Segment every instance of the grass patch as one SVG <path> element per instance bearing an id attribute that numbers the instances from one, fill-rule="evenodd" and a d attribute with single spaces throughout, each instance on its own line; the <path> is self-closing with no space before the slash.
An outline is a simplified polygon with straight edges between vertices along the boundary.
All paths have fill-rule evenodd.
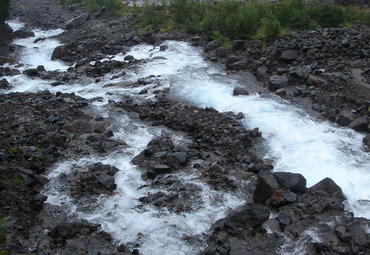
<path id="1" fill-rule="evenodd" d="M 148 29 L 160 31 L 179 30 L 191 33 L 199 33 L 208 34 L 224 41 L 228 41 L 236 39 L 264 39 L 269 41 L 285 31 L 297 31 L 307 29 L 334 27 L 344 27 L 356 24 L 370 24 L 370 14 L 369 10 L 363 10 L 353 7 L 347 7 L 335 5 L 312 5 L 308 4 L 303 0 L 283 0 L 277 3 L 270 3 L 257 0 L 245 3 L 235 1 L 225 0 L 216 3 L 205 1 L 201 2 L 194 0 L 173 0 L 160 6 L 154 5 L 148 5 L 132 9 L 135 14 L 138 27 L 148 30 Z"/>

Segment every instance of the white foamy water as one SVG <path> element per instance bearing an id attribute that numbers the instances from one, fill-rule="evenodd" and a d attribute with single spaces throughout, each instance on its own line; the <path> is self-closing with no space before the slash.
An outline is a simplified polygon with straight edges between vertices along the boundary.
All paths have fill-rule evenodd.
<path id="1" fill-rule="evenodd" d="M 204 244 L 201 237 L 197 237 L 195 242 L 190 243 L 187 239 L 206 233 L 214 222 L 225 216 L 226 211 L 242 204 L 244 199 L 232 193 L 228 194 L 220 191 L 216 191 L 201 181 L 200 175 L 193 169 L 189 169 L 185 172 L 174 173 L 173 177 L 177 179 L 183 184 L 196 185 L 199 189 L 200 199 L 192 212 L 184 213 L 174 213 L 163 208 L 159 209 L 149 205 L 142 204 L 138 199 L 149 194 L 165 190 L 152 189 L 149 183 L 142 179 L 143 170 L 131 164 L 132 158 L 142 151 L 153 137 L 160 134 L 163 129 L 159 127 L 153 128 L 129 119 L 125 114 L 110 116 L 109 106 L 106 105 L 109 99 L 119 99 L 124 95 L 137 96 L 143 87 L 133 88 L 122 86 L 112 86 L 104 87 L 105 85 L 124 81 L 128 83 L 137 81 L 138 76 L 133 73 L 123 77 L 112 79 L 113 74 L 106 74 L 97 84 L 92 78 L 90 83 L 61 85 L 54 87 L 50 85 L 52 81 L 28 77 L 22 74 L 10 77 L 6 77 L 13 88 L 6 92 L 36 92 L 47 89 L 52 92 L 74 93 L 88 99 L 99 97 L 102 99 L 94 103 L 94 111 L 103 116 L 111 119 L 114 127 L 115 138 L 124 140 L 129 146 L 117 150 L 106 156 L 91 156 L 78 159 L 72 159 L 57 163 L 48 175 L 50 181 L 44 192 L 48 197 L 47 203 L 61 206 L 61 210 L 65 210 L 70 214 L 89 221 L 101 224 L 103 230 L 109 232 L 120 243 L 134 242 L 139 245 L 140 254 L 149 255 L 191 255 L 196 254 L 203 248 Z M 66 185 L 59 177 L 98 162 L 114 166 L 119 169 L 115 181 L 118 186 L 114 196 L 101 196 L 95 204 L 81 206 L 74 203 L 73 199 L 66 190 Z M 21 71 L 43 65 L 48 70 L 55 70 L 64 71 L 69 67 L 62 62 L 50 60 L 54 48 L 60 45 L 58 41 L 49 39 L 35 43 L 34 40 L 40 37 L 49 37 L 64 31 L 60 30 L 52 30 L 48 31 L 34 30 L 35 37 L 17 40 L 13 43 L 24 47 L 19 56 L 19 62 L 25 66 L 10 66 Z M 168 81 L 162 84 L 145 86 L 150 92 L 146 95 L 141 95 L 142 99 L 149 99 L 154 96 L 150 90 L 168 88 Z M 16 21 L 8 22 L 15 30 L 22 28 L 23 24 Z M 181 142 L 183 138 L 172 132 L 172 136 Z M 122 61 L 124 56 L 117 55 L 114 59 Z"/>
<path id="2" fill-rule="evenodd" d="M 62 33 L 64 30 L 60 29 L 56 29 L 52 30 L 44 31 L 37 29 L 33 30 L 34 36 L 29 38 L 21 39 L 17 39 L 13 41 L 13 44 L 18 45 L 23 47 L 21 54 L 20 52 L 21 63 L 24 64 L 23 70 L 31 68 L 35 68 L 39 65 L 43 65 L 47 71 L 59 70 L 64 71 L 69 67 L 59 61 L 52 61 L 51 58 L 53 50 L 58 46 L 61 45 L 57 40 L 49 38 L 57 35 Z M 24 27 L 24 24 L 15 20 L 8 22 L 9 26 L 15 31 L 20 29 Z M 35 42 L 36 39 L 42 39 L 41 41 Z"/>
<path id="3" fill-rule="evenodd" d="M 168 42 L 169 47 L 168 51 L 159 51 L 158 47 L 154 50 L 147 46 L 136 46 L 129 54 L 137 58 L 150 58 L 154 60 L 138 69 L 138 76 L 147 76 L 151 74 L 160 75 L 169 80 L 176 96 L 202 107 L 212 107 L 220 111 L 232 111 L 236 113 L 242 112 L 246 115 L 245 125 L 251 128 L 258 127 L 267 139 L 270 150 L 268 156 L 276 161 L 275 171 L 286 171 L 300 173 L 306 177 L 309 186 L 313 185 L 326 177 L 332 178 L 343 190 L 348 199 L 350 209 L 358 216 L 370 218 L 370 207 L 368 202 L 370 198 L 370 157 L 363 151 L 362 144 L 363 135 L 349 129 L 337 127 L 327 122 L 323 122 L 312 119 L 302 111 L 277 98 L 266 98 L 256 95 L 232 97 L 232 92 L 237 83 L 226 76 L 223 71 L 218 70 L 203 60 L 200 51 L 184 42 Z"/>
<path id="4" fill-rule="evenodd" d="M 201 199 L 196 209 L 190 213 L 174 213 L 142 204 L 138 199 L 143 196 L 160 191 L 143 185 L 149 184 L 141 179 L 142 170 L 130 163 L 133 157 L 143 150 L 150 139 L 162 131 L 161 127 L 153 128 L 133 121 L 126 116 L 111 116 L 106 104 L 109 99 L 120 99 L 124 94 L 149 99 L 153 97 L 152 93 L 139 96 L 139 91 L 143 88 L 132 88 L 124 86 L 103 87 L 110 83 L 123 82 L 135 82 L 138 78 L 161 74 L 163 81 L 159 88 L 171 87 L 175 96 L 179 98 L 203 107 L 207 106 L 223 111 L 243 112 L 246 116 L 245 125 L 251 128 L 259 127 L 267 139 L 270 151 L 268 156 L 276 161 L 275 171 L 302 172 L 310 186 L 328 176 L 342 187 L 348 199 L 350 208 L 358 216 L 370 217 L 369 209 L 363 200 L 370 200 L 370 189 L 368 185 L 370 178 L 370 163 L 367 155 L 362 150 L 362 135 L 348 129 L 336 127 L 329 123 L 316 121 L 300 110 L 277 98 L 264 98 L 256 95 L 233 97 L 232 90 L 238 83 L 231 79 L 222 71 L 204 61 L 200 51 L 183 42 L 168 42 L 169 49 L 162 52 L 152 46 L 141 45 L 133 48 L 129 54 L 139 59 L 147 58 L 151 59 L 136 72 L 128 74 L 124 77 L 112 79 L 113 74 L 107 74 L 98 82 L 93 81 L 82 84 L 69 84 L 52 87 L 49 81 L 27 77 L 23 74 L 7 78 L 14 87 L 8 92 L 34 92 L 47 89 L 53 92 L 59 91 L 76 94 L 89 99 L 101 96 L 101 101 L 95 103 L 95 111 L 105 117 L 111 117 L 115 123 L 115 138 L 122 139 L 129 145 L 105 156 L 92 156 L 58 163 L 49 174 L 50 182 L 45 191 L 49 203 L 60 205 L 79 217 L 102 225 L 103 229 L 112 234 L 115 239 L 121 243 L 134 242 L 140 245 L 140 254 L 167 254 L 174 255 L 196 254 L 202 247 L 202 243 L 188 243 L 187 237 L 205 233 L 217 219 L 222 218 L 228 209 L 236 207 L 244 201 L 235 194 L 228 194 L 214 190 L 200 180 L 198 173 L 194 170 L 176 173 L 174 177 L 184 183 L 190 183 L 199 187 Z M 75 204 L 59 180 L 60 175 L 96 162 L 112 165 L 120 170 L 116 176 L 117 194 L 109 197 L 103 195 L 89 211 Z M 14 43 L 24 47 L 20 55 L 19 62 L 24 64 L 20 70 L 44 65 L 47 70 L 65 70 L 69 67 L 62 62 L 50 60 L 52 52 L 59 42 L 51 38 L 35 43 L 35 38 L 55 36 L 63 30 L 40 31 L 35 29 L 35 37 L 15 41 Z M 18 22 L 9 22 L 14 29 L 22 29 L 22 24 Z M 123 61 L 124 55 L 117 55 L 113 59 Z M 150 83 L 146 88 L 155 89 Z M 179 134 L 172 133 L 175 137 Z"/>

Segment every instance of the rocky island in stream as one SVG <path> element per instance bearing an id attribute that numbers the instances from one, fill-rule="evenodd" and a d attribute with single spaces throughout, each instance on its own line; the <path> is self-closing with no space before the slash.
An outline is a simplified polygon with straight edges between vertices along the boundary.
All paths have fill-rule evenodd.
<path id="1" fill-rule="evenodd" d="M 149 3 L 114 0 L 0 0 L 0 255 L 52 254 L 127 255 L 194 255 L 324 255 L 370 255 L 370 28 L 370 7 L 368 1 L 354 0 L 322 1 L 285 0 L 277 1 L 207 2 L 176 0 L 164 4 L 154 0 Z"/>

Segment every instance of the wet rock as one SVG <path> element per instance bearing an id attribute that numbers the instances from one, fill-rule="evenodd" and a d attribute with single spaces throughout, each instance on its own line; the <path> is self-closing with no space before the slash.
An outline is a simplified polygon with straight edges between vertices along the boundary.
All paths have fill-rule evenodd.
<path id="1" fill-rule="evenodd" d="M 134 61 L 135 59 L 132 55 L 128 55 L 124 57 L 124 60 L 127 61 Z"/>
<path id="2" fill-rule="evenodd" d="M 320 196 L 320 194 L 331 197 L 339 199 L 339 200 L 344 201 L 345 199 L 344 195 L 341 189 L 333 180 L 329 178 L 326 178 L 321 181 L 310 188 L 308 190 L 309 192 L 319 194 Z"/>
<path id="3" fill-rule="evenodd" d="M 297 50 L 286 50 L 281 53 L 280 57 L 282 60 L 290 62 L 296 59 L 299 55 L 299 51 Z"/>
<path id="4" fill-rule="evenodd" d="M 269 80 L 269 84 L 268 86 L 269 90 L 274 91 L 285 87 L 288 86 L 288 77 L 284 76 L 274 75 L 275 76 L 270 76 Z"/>
<path id="5" fill-rule="evenodd" d="M 11 87 L 8 81 L 4 78 L 0 80 L 0 90 L 5 90 L 10 88 Z"/>
<path id="6" fill-rule="evenodd" d="M 258 179 L 256 188 L 254 192 L 253 199 L 254 202 L 260 204 L 264 204 L 267 200 L 271 198 L 271 197 L 274 193 L 274 191 L 279 189 L 280 187 L 271 171 L 265 170 L 261 170 L 258 174 Z"/>
<path id="7" fill-rule="evenodd" d="M 233 96 L 245 95 L 249 95 L 249 93 L 245 88 L 237 87 L 235 88 L 234 88 L 233 92 Z"/>
<path id="8" fill-rule="evenodd" d="M 369 149 L 370 149 L 370 135 L 366 135 L 368 136 L 364 137 L 363 142 L 364 145 Z"/>
<path id="9" fill-rule="evenodd" d="M 362 116 L 352 121 L 349 125 L 349 127 L 357 131 L 362 132 L 368 131 L 369 120 L 368 116 Z"/>
<path id="10" fill-rule="evenodd" d="M 161 50 L 159 51 L 166 51 L 168 49 L 168 45 L 161 45 L 159 49 Z"/>
<path id="11" fill-rule="evenodd" d="M 258 206 L 252 207 L 245 205 L 244 205 L 237 208 L 230 213 L 226 218 L 222 220 L 222 223 L 226 226 L 233 229 L 245 228 L 250 227 L 254 228 L 260 226 L 268 219 L 270 214 L 270 210 L 265 206 Z"/>
<path id="12" fill-rule="evenodd" d="M 280 184 L 292 191 L 296 193 L 304 193 L 306 190 L 306 179 L 300 174 L 285 172 L 276 172 L 273 174 L 279 184 Z"/>
<path id="13" fill-rule="evenodd" d="M 67 52 L 67 50 L 65 49 L 67 49 L 65 45 L 59 45 L 61 46 L 57 46 L 54 50 L 51 57 L 51 60 L 59 59 L 63 57 L 64 57 Z"/>
<path id="14" fill-rule="evenodd" d="M 87 234 L 96 231 L 98 227 L 98 225 L 90 223 L 84 222 L 70 222 L 66 223 L 61 223 L 56 226 L 49 232 L 49 236 L 53 238 L 63 239 L 63 240 L 72 238 L 80 234 Z"/>
<path id="15" fill-rule="evenodd" d="M 87 167 L 87 171 L 77 172 L 74 177 L 70 177 L 72 180 L 70 193 L 74 196 L 80 197 L 85 195 L 89 195 L 111 194 L 117 187 L 114 176 L 120 170 L 115 167 L 109 165 L 105 165 L 101 163 L 96 163 Z"/>
<path id="16" fill-rule="evenodd" d="M 340 125 L 342 126 L 346 126 L 350 124 L 355 118 L 355 114 L 351 111 L 349 111 L 343 110 L 345 111 L 341 111 L 338 117 L 336 122 Z"/>
<path id="17" fill-rule="evenodd" d="M 35 36 L 34 32 L 26 30 L 20 29 L 22 30 L 18 30 L 13 33 L 14 37 L 23 39 L 24 38 L 32 37 Z"/>
<path id="18" fill-rule="evenodd" d="M 39 72 L 40 71 L 36 68 L 32 69 L 28 69 L 22 72 L 24 73 L 24 74 L 28 76 L 32 76 L 35 77 L 40 75 Z"/>
<path id="19" fill-rule="evenodd" d="M 151 169 L 146 172 L 146 176 L 149 178 L 153 178 L 152 179 L 159 175 L 161 175 L 172 172 L 173 169 L 169 166 L 164 164 L 156 164 L 152 166 Z"/>
<path id="20" fill-rule="evenodd" d="M 277 95 L 283 97 L 287 95 L 287 90 L 284 88 L 282 88 L 275 91 L 276 96 Z"/>

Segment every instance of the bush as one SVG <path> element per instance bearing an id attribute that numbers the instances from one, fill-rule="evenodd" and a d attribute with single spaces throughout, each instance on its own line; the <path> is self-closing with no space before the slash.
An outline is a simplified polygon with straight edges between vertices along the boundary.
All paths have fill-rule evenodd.
<path id="1" fill-rule="evenodd" d="M 256 39 L 264 39 L 268 41 L 272 41 L 275 37 L 281 33 L 281 25 L 279 21 L 276 17 L 271 15 L 267 18 L 263 18 L 261 21 L 261 25 L 259 29 L 256 33 Z"/>
<path id="2" fill-rule="evenodd" d="M 7 18 L 8 18 L 9 14 L 9 1 L 11 0 L 0 0 L 0 23 L 4 23 Z"/>
<path id="3" fill-rule="evenodd" d="M 167 30 L 171 29 L 182 30 L 192 33 L 205 33 L 215 36 L 223 41 L 234 39 L 263 38 L 270 40 L 283 31 L 293 31 L 316 28 L 317 27 L 337 27 L 346 26 L 354 24 L 366 24 L 370 25 L 370 13 L 366 10 L 361 10 L 351 7 L 346 7 L 334 5 L 313 5 L 309 4 L 304 0 L 283 0 L 277 3 L 271 3 L 257 0 L 246 2 L 248 3 L 229 0 L 224 0 L 213 2 L 208 1 L 186 0 L 171 0 L 173 1 L 162 4 L 160 8 L 154 5 L 147 5 L 136 10 L 138 21 L 141 27 L 147 28 L 149 27 L 155 30 Z"/>

